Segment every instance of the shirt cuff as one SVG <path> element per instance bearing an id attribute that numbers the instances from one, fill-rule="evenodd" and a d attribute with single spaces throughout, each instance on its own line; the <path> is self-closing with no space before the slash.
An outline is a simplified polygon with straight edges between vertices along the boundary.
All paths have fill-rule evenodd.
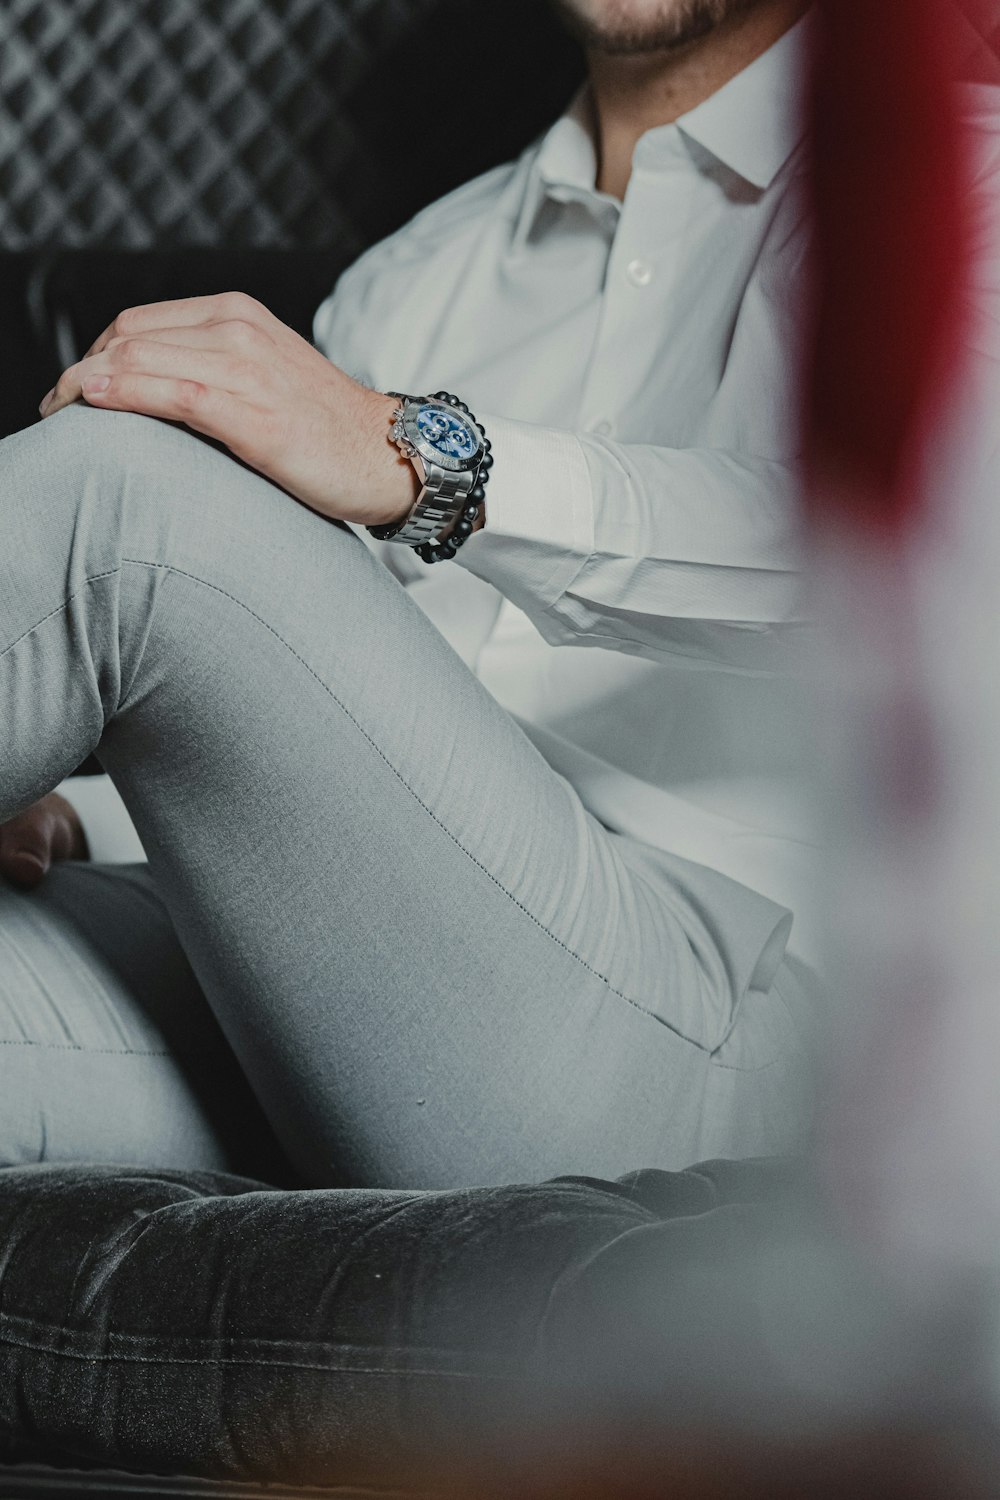
<path id="1" fill-rule="evenodd" d="M 573 434 L 485 414 L 476 414 L 491 443 L 494 462 L 486 489 L 486 526 L 469 537 L 454 559 L 528 612 L 552 605 L 562 596 L 594 551 L 593 495 L 588 464 L 581 443 Z"/>
<path id="2" fill-rule="evenodd" d="M 146 862 L 147 856 L 124 803 L 108 776 L 71 777 L 54 789 L 71 804 L 77 813 L 84 831 L 91 860 L 96 863 L 125 864 Z"/>

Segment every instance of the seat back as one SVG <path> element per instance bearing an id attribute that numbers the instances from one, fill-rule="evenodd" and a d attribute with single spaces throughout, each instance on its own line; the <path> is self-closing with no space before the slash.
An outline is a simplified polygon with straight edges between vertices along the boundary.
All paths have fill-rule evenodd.
<path id="1" fill-rule="evenodd" d="M 0 9 L 0 322 L 5 341 L 6 389 L 0 389 L 0 436 L 33 421 L 41 394 L 123 305 L 238 286 L 258 296 L 305 334 L 315 307 L 351 259 L 426 203 L 484 169 L 513 155 L 564 105 L 581 71 L 580 57 L 538 0 L 471 6 L 468 0 L 8 0 Z"/>

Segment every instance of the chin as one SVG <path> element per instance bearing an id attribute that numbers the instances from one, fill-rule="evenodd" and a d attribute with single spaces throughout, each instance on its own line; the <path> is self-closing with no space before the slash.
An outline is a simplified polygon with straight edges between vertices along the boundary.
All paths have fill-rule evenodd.
<path id="1" fill-rule="evenodd" d="M 578 40 L 589 50 L 621 55 L 680 49 L 708 34 L 729 18 L 753 8 L 760 0 L 552 0 L 555 9 Z"/>

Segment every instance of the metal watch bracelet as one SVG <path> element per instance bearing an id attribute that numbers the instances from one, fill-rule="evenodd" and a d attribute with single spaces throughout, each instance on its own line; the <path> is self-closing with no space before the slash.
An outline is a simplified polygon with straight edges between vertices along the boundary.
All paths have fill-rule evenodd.
<path id="1" fill-rule="evenodd" d="M 408 515 L 400 523 L 366 527 L 377 539 L 410 545 L 425 562 L 431 563 L 452 558 L 475 528 L 493 461 L 489 442 L 468 406 L 452 393 L 440 392 L 430 397 L 417 397 L 394 391 L 385 392 L 402 403 L 393 415 L 392 439 L 409 458 L 418 457 L 424 473 L 420 492 Z M 424 453 L 419 453 L 407 438 L 402 425 L 406 405 L 427 403 L 447 404 L 459 411 L 471 421 L 480 435 L 483 452 L 477 467 L 458 471 L 444 468 Z M 451 530 L 446 538 L 441 537 L 452 522 Z"/>

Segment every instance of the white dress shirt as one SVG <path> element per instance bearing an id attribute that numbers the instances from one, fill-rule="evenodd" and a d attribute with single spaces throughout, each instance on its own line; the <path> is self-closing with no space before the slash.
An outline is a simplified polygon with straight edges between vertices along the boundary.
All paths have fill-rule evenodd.
<path id="1" fill-rule="evenodd" d="M 815 959 L 815 941 L 805 913 L 810 858 L 792 788 L 803 760 L 802 644 L 808 633 L 800 579 L 795 366 L 806 244 L 800 104 L 807 22 L 801 22 L 747 69 L 677 123 L 649 130 L 638 142 L 624 203 L 598 190 L 589 89 L 517 161 L 489 172 L 430 207 L 351 266 L 315 316 L 314 342 L 340 368 L 381 390 L 457 391 L 484 424 L 495 451 L 484 526 L 452 562 L 428 568 L 405 546 L 362 538 L 404 582 L 435 624 L 604 825 L 717 869 L 796 912 L 798 950 Z"/>
<path id="2" fill-rule="evenodd" d="M 336 364 L 379 389 L 458 392 L 484 424 L 496 455 L 486 501 L 487 526 L 468 540 L 454 562 L 427 567 L 405 546 L 364 539 L 400 577 L 453 645 L 605 825 L 715 867 L 797 911 L 797 949 L 815 960 L 817 944 L 807 897 L 813 859 L 800 789 L 808 715 L 801 669 L 809 636 L 800 571 L 795 372 L 807 243 L 801 98 L 809 21 L 804 21 L 700 107 L 639 139 L 624 203 L 595 189 L 596 154 L 586 86 L 548 132 L 515 162 L 495 169 L 436 203 L 349 268 L 315 317 L 315 342 Z"/>

